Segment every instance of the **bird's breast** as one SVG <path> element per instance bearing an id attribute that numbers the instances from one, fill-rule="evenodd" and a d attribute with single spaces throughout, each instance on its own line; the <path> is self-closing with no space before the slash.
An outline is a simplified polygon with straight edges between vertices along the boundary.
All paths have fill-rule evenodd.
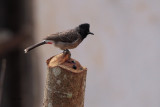
<path id="1" fill-rule="evenodd" d="M 77 39 L 77 40 L 71 43 L 65 42 L 59 42 L 55 43 L 55 46 L 58 47 L 63 50 L 68 49 L 72 49 L 77 47 L 82 41 L 81 39 Z"/>

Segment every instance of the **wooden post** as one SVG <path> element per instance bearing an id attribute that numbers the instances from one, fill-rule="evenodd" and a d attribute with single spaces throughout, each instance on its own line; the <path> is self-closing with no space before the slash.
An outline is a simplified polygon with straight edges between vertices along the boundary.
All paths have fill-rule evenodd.
<path id="1" fill-rule="evenodd" d="M 87 68 L 82 67 L 79 62 L 71 58 L 70 57 L 70 53 L 61 53 L 48 59 L 47 62 L 48 68 L 46 81 L 44 95 L 43 107 L 84 107 L 84 100 L 85 88 L 86 80 Z"/>

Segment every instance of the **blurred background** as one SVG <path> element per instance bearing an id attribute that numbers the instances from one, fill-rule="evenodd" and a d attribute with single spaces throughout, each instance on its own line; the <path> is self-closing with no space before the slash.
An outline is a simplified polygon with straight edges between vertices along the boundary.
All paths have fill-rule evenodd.
<path id="1" fill-rule="evenodd" d="M 30 45 L 40 41 L 46 36 L 53 33 L 70 29 L 75 27 L 82 23 L 90 23 L 90 31 L 96 35 L 89 35 L 76 49 L 71 50 L 72 58 L 76 59 L 84 66 L 88 68 L 85 100 L 85 107 L 160 107 L 160 29 L 160 0 L 103 0 L 69 0 L 65 1 L 55 0 L 0 0 L 0 107 L 41 107 L 43 100 L 43 93 L 47 69 L 46 62 L 47 59 L 54 55 L 63 52 L 51 45 L 42 46 L 25 55 L 23 49 Z"/>

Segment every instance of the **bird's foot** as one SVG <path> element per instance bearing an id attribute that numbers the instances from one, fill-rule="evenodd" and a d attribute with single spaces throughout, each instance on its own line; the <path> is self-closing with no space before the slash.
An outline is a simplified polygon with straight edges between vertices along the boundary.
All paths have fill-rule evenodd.
<path id="1" fill-rule="evenodd" d="M 66 54 L 71 54 L 69 50 L 67 49 L 66 49 L 62 52 Z"/>
<path id="2" fill-rule="evenodd" d="M 69 50 L 67 49 L 66 48 L 63 52 L 64 54 L 68 54 L 69 56 L 70 58 L 71 56 L 71 54 Z"/>
<path id="3" fill-rule="evenodd" d="M 71 57 L 71 54 L 69 50 L 67 49 L 66 49 L 62 52 L 64 53 L 62 54 L 69 55 L 69 59 L 65 61 L 71 64 L 73 64 L 72 68 L 76 70 L 77 68 L 76 63 L 73 59 L 72 61 L 70 57 Z"/>

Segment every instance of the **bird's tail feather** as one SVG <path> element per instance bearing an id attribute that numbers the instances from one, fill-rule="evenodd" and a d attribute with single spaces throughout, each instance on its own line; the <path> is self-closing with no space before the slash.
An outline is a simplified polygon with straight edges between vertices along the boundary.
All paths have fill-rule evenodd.
<path id="1" fill-rule="evenodd" d="M 27 53 L 33 49 L 44 44 L 46 44 L 46 41 L 45 40 L 41 42 L 31 46 L 25 49 L 24 52 Z"/>

